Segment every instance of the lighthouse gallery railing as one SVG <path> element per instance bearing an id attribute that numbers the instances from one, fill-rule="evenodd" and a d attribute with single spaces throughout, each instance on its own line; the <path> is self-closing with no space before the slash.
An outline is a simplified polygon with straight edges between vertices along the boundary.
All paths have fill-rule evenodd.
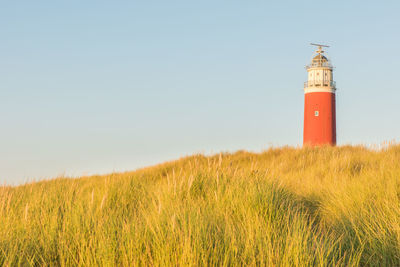
<path id="1" fill-rule="evenodd" d="M 313 86 L 317 87 L 320 86 L 329 86 L 335 88 L 336 88 L 336 82 L 334 81 L 311 81 L 307 82 L 304 82 L 304 88 L 305 88 Z"/>

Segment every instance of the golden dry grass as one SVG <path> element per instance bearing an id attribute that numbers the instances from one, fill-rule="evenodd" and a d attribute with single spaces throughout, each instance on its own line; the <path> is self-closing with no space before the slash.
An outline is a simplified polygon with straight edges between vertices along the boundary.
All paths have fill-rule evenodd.
<path id="1" fill-rule="evenodd" d="M 221 154 L 209 157 L 198 155 L 129 173 L 74 179 L 61 178 L 14 187 L 0 187 L 0 264 L 7 266 L 21 265 L 92 266 L 124 266 L 139 265 L 162 266 L 242 265 L 287 266 L 400 266 L 400 146 L 392 146 L 375 152 L 362 147 L 346 146 L 296 149 L 287 147 L 268 150 L 260 154 L 242 152 Z"/>

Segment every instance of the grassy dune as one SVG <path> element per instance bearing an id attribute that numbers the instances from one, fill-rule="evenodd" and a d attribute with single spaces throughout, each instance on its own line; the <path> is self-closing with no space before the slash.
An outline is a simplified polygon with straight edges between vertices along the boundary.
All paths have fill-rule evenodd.
<path id="1" fill-rule="evenodd" d="M 7 266 L 21 265 L 104 266 L 120 265 L 183 266 L 224 265 L 313 266 L 400 266 L 400 146 L 392 146 L 381 151 L 371 151 L 361 147 L 331 147 L 295 149 L 291 148 L 272 149 L 260 154 L 241 152 L 206 157 L 199 155 L 129 173 L 74 179 L 57 179 L 14 187 L 0 187 L 0 264 Z"/>

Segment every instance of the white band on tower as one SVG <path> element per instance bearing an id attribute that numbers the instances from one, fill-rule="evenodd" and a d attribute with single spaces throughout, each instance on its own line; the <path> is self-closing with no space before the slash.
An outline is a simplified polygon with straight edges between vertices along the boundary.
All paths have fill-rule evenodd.
<path id="1" fill-rule="evenodd" d="M 322 92 L 335 93 L 336 89 L 337 88 L 323 87 L 319 87 L 321 88 L 315 87 L 307 87 L 309 88 L 305 88 L 304 91 L 305 94 L 310 93 Z"/>

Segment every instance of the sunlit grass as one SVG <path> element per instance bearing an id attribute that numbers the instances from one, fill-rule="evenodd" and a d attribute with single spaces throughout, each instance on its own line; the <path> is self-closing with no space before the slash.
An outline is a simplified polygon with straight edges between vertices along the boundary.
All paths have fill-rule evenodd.
<path id="1" fill-rule="evenodd" d="M 0 264 L 5 266 L 24 265 L 96 266 L 147 265 L 155 266 L 244 265 L 293 266 L 375 266 L 400 266 L 400 146 L 390 146 L 385 149 L 374 151 L 361 147 L 338 147 L 306 148 L 301 149 L 283 148 L 272 149 L 260 154 L 241 152 L 206 157 L 198 155 L 130 173 L 75 179 L 62 178 L 15 187 L 0 187 Z"/>

